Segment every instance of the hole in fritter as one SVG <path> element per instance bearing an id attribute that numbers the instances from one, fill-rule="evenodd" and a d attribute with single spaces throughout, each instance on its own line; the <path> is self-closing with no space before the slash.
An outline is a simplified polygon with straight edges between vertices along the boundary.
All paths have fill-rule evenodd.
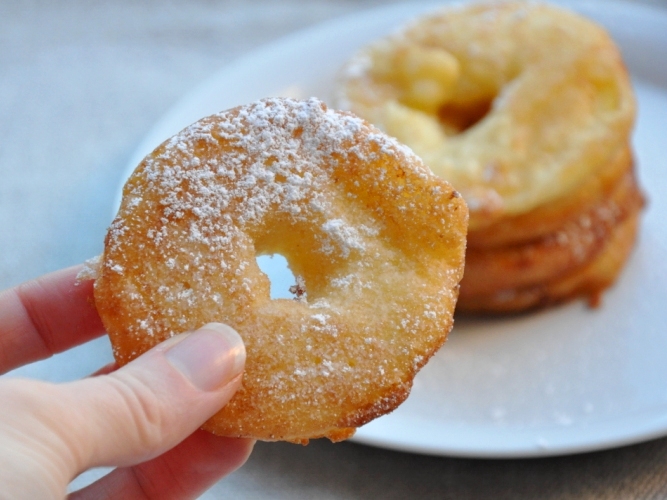
<path id="1" fill-rule="evenodd" d="M 438 111 L 438 118 L 448 134 L 453 135 L 461 133 L 477 124 L 488 114 L 492 107 L 493 100 L 486 100 L 466 105 L 447 104 L 440 107 Z"/>
<path id="2" fill-rule="evenodd" d="M 295 287 L 299 286 L 297 279 L 289 268 L 288 263 L 284 256 L 276 253 L 271 255 L 261 255 L 257 257 L 257 263 L 261 271 L 265 273 L 270 281 L 270 295 L 271 299 L 293 299 L 297 295 Z"/>

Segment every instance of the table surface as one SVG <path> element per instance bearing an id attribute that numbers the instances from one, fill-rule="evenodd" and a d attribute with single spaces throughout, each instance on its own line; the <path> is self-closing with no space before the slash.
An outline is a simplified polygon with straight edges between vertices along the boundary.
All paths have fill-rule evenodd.
<path id="1" fill-rule="evenodd" d="M 100 253 L 118 185 L 127 161 L 150 128 L 183 94 L 229 62 L 288 33 L 328 19 L 392 2 L 376 0 L 249 1 L 124 0 L 98 3 L 68 0 L 57 2 L 0 2 L 0 155 L 0 290 L 50 271 L 72 265 Z M 561 457 L 519 460 L 481 460 L 423 456 L 378 449 L 352 443 L 313 442 L 305 447 L 281 443 L 259 443 L 247 465 L 206 492 L 204 498 L 445 498 L 667 498 L 667 438 L 608 451 Z M 25 370 L 58 381 L 74 375 L 70 369 L 64 377 L 61 367 L 73 360 L 80 377 L 96 369 L 80 359 L 91 353 L 112 360 L 107 339 L 101 339 Z M 105 471 L 91 471 L 75 483 L 84 484 Z M 644 0 L 661 8 L 667 8 L 666 0 Z"/>

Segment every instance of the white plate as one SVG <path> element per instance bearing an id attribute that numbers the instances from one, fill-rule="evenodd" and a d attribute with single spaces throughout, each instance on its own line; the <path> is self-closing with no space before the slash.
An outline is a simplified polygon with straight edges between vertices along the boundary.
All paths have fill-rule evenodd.
<path id="1" fill-rule="evenodd" d="M 603 307 L 593 311 L 579 302 L 524 317 L 483 321 L 458 321 L 445 348 L 441 350 L 417 377 L 411 396 L 398 410 L 361 428 L 354 440 L 376 446 L 430 454 L 481 457 L 517 457 L 553 455 L 600 449 L 667 435 L 667 232 L 664 225 L 667 209 L 667 11 L 626 3 L 602 1 L 567 4 L 606 26 L 621 47 L 636 84 L 640 110 L 634 141 L 641 181 L 650 201 L 643 218 L 640 242 L 618 284 L 604 296 Z M 394 29 L 416 15 L 442 5 L 442 3 L 393 5 L 334 21 L 299 33 L 249 55 L 228 66 L 183 99 L 153 128 L 130 163 L 130 170 L 159 143 L 193 121 L 211 113 L 268 96 L 282 95 L 330 97 L 335 72 L 358 47 Z M 290 283 L 271 274 L 272 281 L 285 291 Z M 271 260 L 267 267 L 277 267 L 278 260 Z"/>

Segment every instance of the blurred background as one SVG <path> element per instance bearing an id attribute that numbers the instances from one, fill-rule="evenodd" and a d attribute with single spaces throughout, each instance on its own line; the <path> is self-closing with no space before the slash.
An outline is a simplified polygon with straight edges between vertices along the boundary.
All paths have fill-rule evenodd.
<path id="1" fill-rule="evenodd" d="M 100 253 L 125 166 L 150 128 L 188 91 L 232 61 L 283 36 L 330 19 L 397 2 L 373 0 L 184 1 L 125 0 L 106 2 L 65 1 L 53 2 L 0 0 L 0 290 L 45 273 L 75 264 Z M 247 466 L 216 486 L 204 498 L 311 498 L 326 499 L 365 498 L 667 498 L 667 441 L 663 439 L 620 449 L 567 457 L 524 460 L 479 460 L 421 456 L 372 448 L 352 443 L 313 442 L 308 446 L 259 443 Z M 19 373 L 62 380 L 94 372 L 100 359 L 112 359 L 105 338 L 82 350 L 76 350 Z M 667 9 L 667 0 L 642 0 L 653 8 Z M 80 485 L 101 473 L 95 471 L 78 480 Z"/>

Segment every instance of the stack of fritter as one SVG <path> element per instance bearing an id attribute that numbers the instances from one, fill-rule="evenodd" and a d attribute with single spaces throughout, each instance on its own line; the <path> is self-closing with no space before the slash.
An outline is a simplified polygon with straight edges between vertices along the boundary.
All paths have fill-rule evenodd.
<path id="1" fill-rule="evenodd" d="M 458 305 L 458 311 L 487 312 L 514 312 L 582 296 L 597 304 L 600 292 L 613 283 L 634 245 L 643 199 L 634 174 L 630 138 L 635 116 L 635 102 L 629 78 L 617 47 L 602 28 L 576 14 L 544 4 L 511 2 L 473 4 L 446 9 L 411 23 L 404 30 L 365 48 L 350 61 L 342 73 L 336 104 L 371 121 L 413 149 L 433 171 L 451 182 L 468 203 L 471 217 L 465 273 Z"/>

